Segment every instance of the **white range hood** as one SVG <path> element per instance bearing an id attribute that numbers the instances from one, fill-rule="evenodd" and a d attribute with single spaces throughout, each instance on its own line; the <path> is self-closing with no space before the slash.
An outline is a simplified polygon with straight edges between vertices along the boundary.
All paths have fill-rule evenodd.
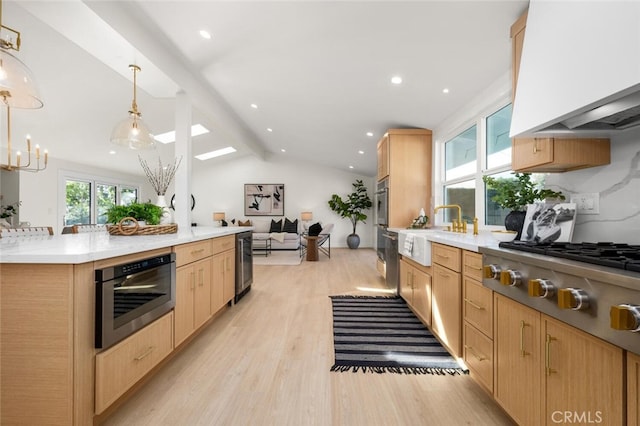
<path id="1" fill-rule="evenodd" d="M 580 1 L 530 0 L 529 10 L 512 116 L 510 136 L 530 136 L 538 134 L 563 134 L 606 135 L 640 125 L 640 1 Z"/>

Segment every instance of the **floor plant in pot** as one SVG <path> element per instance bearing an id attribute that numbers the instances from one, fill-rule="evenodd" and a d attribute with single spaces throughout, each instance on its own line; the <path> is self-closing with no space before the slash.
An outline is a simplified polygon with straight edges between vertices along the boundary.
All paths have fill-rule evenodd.
<path id="1" fill-rule="evenodd" d="M 514 172 L 512 178 L 497 178 L 489 176 L 484 176 L 483 180 L 486 185 L 492 200 L 500 207 L 510 211 L 505 218 L 505 229 L 518 232 L 516 239 L 520 239 L 525 219 L 527 205 L 548 199 L 555 199 L 564 200 L 565 196 L 560 192 L 542 188 L 540 184 L 532 180 L 531 173 L 520 173 Z"/>
<path id="2" fill-rule="evenodd" d="M 338 194 L 333 194 L 328 202 L 330 208 L 339 215 L 344 218 L 349 218 L 352 224 L 353 232 L 347 238 L 347 244 L 349 248 L 354 249 L 358 248 L 360 243 L 360 239 L 356 232 L 358 222 L 366 223 L 367 215 L 362 212 L 371 208 L 372 202 L 367 193 L 367 190 L 362 180 L 357 180 L 352 185 L 354 190 L 344 201 Z"/>

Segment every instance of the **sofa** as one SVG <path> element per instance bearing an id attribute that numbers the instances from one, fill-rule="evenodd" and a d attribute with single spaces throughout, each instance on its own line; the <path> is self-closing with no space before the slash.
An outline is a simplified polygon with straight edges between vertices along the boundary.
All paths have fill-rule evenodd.
<path id="1" fill-rule="evenodd" d="M 298 250 L 300 247 L 300 228 L 298 219 L 291 221 L 285 217 L 278 217 L 274 218 L 253 218 L 249 220 L 253 229 L 253 238 L 264 239 L 271 237 L 271 250 Z"/>

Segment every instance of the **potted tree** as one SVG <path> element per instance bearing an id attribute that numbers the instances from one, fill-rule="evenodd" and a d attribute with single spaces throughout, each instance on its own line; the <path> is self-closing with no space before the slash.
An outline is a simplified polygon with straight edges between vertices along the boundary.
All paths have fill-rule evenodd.
<path id="1" fill-rule="evenodd" d="M 514 173 L 514 178 L 496 178 L 489 176 L 484 176 L 483 180 L 487 186 L 487 189 L 494 192 L 490 199 L 502 208 L 510 211 L 505 218 L 505 229 L 518 232 L 516 239 L 520 239 L 525 219 L 527 205 L 539 201 L 547 199 L 555 199 L 564 200 L 565 196 L 561 192 L 557 192 L 549 189 L 540 188 L 539 184 L 531 180 L 531 173 Z"/>
<path id="2" fill-rule="evenodd" d="M 335 212 L 342 217 L 350 218 L 353 228 L 353 232 L 347 238 L 347 244 L 349 248 L 354 249 L 358 248 L 360 243 L 360 239 L 356 232 L 356 228 L 359 221 L 365 222 L 368 216 L 362 212 L 372 207 L 372 202 L 367 193 L 367 190 L 361 179 L 352 184 L 354 191 L 344 200 L 336 194 L 333 194 L 328 202 L 329 207 Z"/>

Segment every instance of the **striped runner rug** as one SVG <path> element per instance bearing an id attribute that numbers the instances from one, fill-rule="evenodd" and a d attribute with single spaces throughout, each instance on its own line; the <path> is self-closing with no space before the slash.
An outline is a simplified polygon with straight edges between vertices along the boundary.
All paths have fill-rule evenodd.
<path id="1" fill-rule="evenodd" d="M 364 372 L 411 374 L 465 374 L 469 371 L 463 369 L 407 306 L 403 299 L 395 297 L 345 296 L 330 296 L 333 308 L 333 317 L 335 364 L 331 367 L 331 371 L 343 372 L 347 371 Z"/>

